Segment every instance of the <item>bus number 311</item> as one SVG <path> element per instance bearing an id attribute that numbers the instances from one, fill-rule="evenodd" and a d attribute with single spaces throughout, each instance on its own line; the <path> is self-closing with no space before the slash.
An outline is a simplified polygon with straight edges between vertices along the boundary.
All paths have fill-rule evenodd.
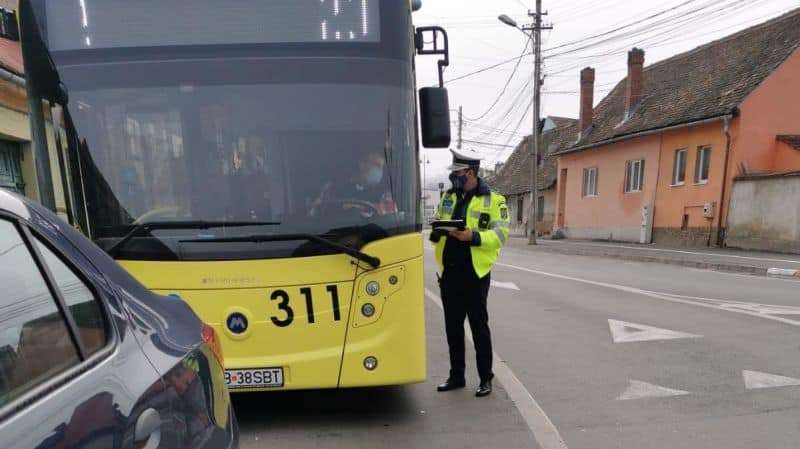
<path id="1" fill-rule="evenodd" d="M 288 293 L 283 290 L 275 290 L 269 298 L 273 301 L 279 301 L 278 308 L 283 313 L 284 317 L 272 316 L 271 320 L 273 324 L 279 327 L 287 327 L 294 321 L 295 315 L 294 310 L 290 305 L 290 298 Z M 312 289 L 309 287 L 300 288 L 300 294 L 305 297 L 308 324 L 315 324 L 314 307 L 313 309 Z M 339 302 L 337 285 L 330 285 L 325 288 L 330 296 L 332 304 L 334 321 L 341 321 Z"/>

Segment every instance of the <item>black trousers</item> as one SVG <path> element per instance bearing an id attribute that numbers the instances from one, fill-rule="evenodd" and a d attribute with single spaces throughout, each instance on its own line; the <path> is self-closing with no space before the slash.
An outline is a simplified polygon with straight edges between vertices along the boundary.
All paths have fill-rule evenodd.
<path id="1" fill-rule="evenodd" d="M 487 300 L 490 284 L 490 274 L 481 279 L 478 278 L 471 266 L 446 268 L 440 282 L 441 295 L 443 304 L 447 337 L 450 359 L 450 378 L 457 380 L 464 379 L 465 363 L 465 337 L 464 324 L 465 318 L 469 320 L 475 347 L 478 372 L 482 382 L 493 379 L 492 364 L 492 353 L 491 337 L 488 322 Z"/>

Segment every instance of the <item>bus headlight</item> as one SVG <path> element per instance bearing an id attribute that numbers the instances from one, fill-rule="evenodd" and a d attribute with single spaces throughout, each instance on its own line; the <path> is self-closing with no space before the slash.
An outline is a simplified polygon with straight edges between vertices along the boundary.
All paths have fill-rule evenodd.
<path id="1" fill-rule="evenodd" d="M 371 296 L 376 296 L 380 291 L 380 286 L 378 282 L 374 281 L 370 281 L 366 286 L 366 293 Z"/>
<path id="2" fill-rule="evenodd" d="M 369 356 L 364 359 L 364 366 L 367 370 L 372 371 L 376 369 L 378 362 L 376 358 L 372 356 Z"/>
<path id="3" fill-rule="evenodd" d="M 369 303 L 367 303 L 363 305 L 361 310 L 363 315 L 368 318 L 373 316 L 375 312 L 375 308 L 373 304 Z"/>

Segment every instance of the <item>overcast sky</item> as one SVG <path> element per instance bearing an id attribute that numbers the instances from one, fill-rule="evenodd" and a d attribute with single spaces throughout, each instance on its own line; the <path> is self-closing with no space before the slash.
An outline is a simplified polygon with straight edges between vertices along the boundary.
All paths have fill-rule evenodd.
<path id="1" fill-rule="evenodd" d="M 543 33 L 544 76 L 542 114 L 578 118 L 578 75 L 581 68 L 591 66 L 596 69 L 595 104 L 599 102 L 616 83 L 626 75 L 627 51 L 635 46 L 645 49 L 645 66 L 762 22 L 800 6 L 797 0 L 544 0 L 542 9 L 549 13 L 544 20 L 554 28 Z M 452 109 L 463 106 L 465 115 L 464 148 L 475 149 L 484 159 L 484 165 L 493 166 L 495 162 L 505 160 L 522 137 L 531 133 L 531 120 L 533 58 L 529 55 L 523 57 L 515 72 L 516 61 L 458 80 L 453 79 L 522 55 L 527 39 L 521 32 L 499 22 L 497 16 L 505 13 L 521 24 L 530 23 L 526 11 L 535 7 L 535 0 L 422 0 L 424 7 L 414 17 L 415 25 L 442 25 L 447 29 L 450 40 L 451 62 L 445 74 Z M 426 168 L 428 184 L 444 179 L 450 153 L 445 149 L 423 149 L 423 156 L 430 161 Z M 437 84 L 435 57 L 428 56 L 417 59 L 418 87 Z M 456 129 L 454 125 L 452 142 L 455 148 Z M 451 120 L 457 120 L 457 112 L 451 112 Z M 508 81 L 506 93 L 500 94 Z"/>

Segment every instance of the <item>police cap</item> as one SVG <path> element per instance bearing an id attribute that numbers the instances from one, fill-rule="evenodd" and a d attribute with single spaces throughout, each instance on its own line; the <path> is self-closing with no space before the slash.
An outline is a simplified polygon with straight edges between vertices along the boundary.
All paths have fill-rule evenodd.
<path id="1" fill-rule="evenodd" d="M 452 163 L 447 169 L 452 172 L 471 168 L 477 170 L 480 166 L 481 158 L 473 151 L 468 152 L 462 151 L 458 151 L 451 149 L 451 152 L 453 156 Z"/>

